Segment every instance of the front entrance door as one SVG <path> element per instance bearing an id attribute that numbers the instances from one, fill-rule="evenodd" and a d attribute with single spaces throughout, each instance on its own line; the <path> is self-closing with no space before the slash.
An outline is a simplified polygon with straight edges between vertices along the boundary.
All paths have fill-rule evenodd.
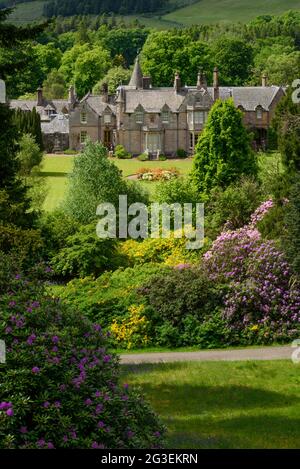
<path id="1" fill-rule="evenodd" d="M 160 133 L 150 132 L 145 134 L 145 151 L 148 150 L 150 154 L 151 153 L 157 153 L 158 150 L 161 150 Z"/>

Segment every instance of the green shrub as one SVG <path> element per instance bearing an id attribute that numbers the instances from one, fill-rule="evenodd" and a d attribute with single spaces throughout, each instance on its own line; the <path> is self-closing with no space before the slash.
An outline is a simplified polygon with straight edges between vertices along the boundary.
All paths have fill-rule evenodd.
<path id="1" fill-rule="evenodd" d="M 56 273 L 65 277 L 76 277 L 74 276 L 84 277 L 88 275 L 97 275 L 106 270 L 110 270 L 116 267 L 118 261 L 116 251 L 116 240 L 112 239 L 101 239 L 97 236 L 94 224 L 81 226 L 76 233 L 66 238 L 65 245 L 52 259 L 51 264 Z"/>
<path id="2" fill-rule="evenodd" d="M 177 178 L 173 178 L 167 181 L 162 182 L 157 184 L 155 194 L 155 200 L 160 203 L 165 203 L 169 204 L 178 203 L 182 204 L 185 203 L 199 203 L 202 201 L 200 196 L 195 187 L 190 179 L 186 178 L 179 177 Z"/>
<path id="3" fill-rule="evenodd" d="M 149 154 L 147 153 L 143 153 L 141 154 L 136 158 L 140 161 L 148 161 L 149 159 Z"/>
<path id="4" fill-rule="evenodd" d="M 68 190 L 66 196 L 63 206 L 64 211 L 73 218 L 83 224 L 90 223 L 97 218 L 96 211 L 99 204 L 111 202 L 117 210 L 119 202 L 119 195 L 127 195 L 129 205 L 135 202 L 140 202 L 147 203 L 148 199 L 145 192 L 136 185 L 131 184 L 123 179 L 121 171 L 116 166 L 107 156 L 107 150 L 102 144 L 89 142 L 85 146 L 84 151 L 75 158 L 73 171 L 69 176 Z"/>
<path id="5" fill-rule="evenodd" d="M 164 155 L 162 155 L 160 154 L 158 159 L 160 160 L 158 161 L 166 161 L 167 159 L 168 158 Z"/>
<path id="6" fill-rule="evenodd" d="M 66 155 L 74 155 L 78 154 L 78 151 L 74 150 L 69 148 L 69 149 L 64 150 L 63 154 L 64 153 Z"/>
<path id="7" fill-rule="evenodd" d="M 48 259 L 52 258 L 58 251 L 64 247 L 66 243 L 66 239 L 70 236 L 74 235 L 78 230 L 80 226 L 79 222 L 61 210 L 58 209 L 50 213 L 46 213 L 40 218 L 39 222 L 39 226 L 41 233 L 46 249 Z"/>
<path id="8" fill-rule="evenodd" d="M 119 159 L 131 159 L 132 157 L 132 155 L 128 152 L 125 149 L 123 145 L 117 145 L 115 148 L 114 152 L 114 156 Z"/>
<path id="9" fill-rule="evenodd" d="M 0 225 L 0 250 L 4 253 L 11 253 L 18 257 L 20 265 L 27 266 L 31 265 L 42 258 L 44 254 L 44 244 L 39 230 L 31 229 L 24 229 L 11 225 L 6 225 L 4 226 Z"/>
<path id="10" fill-rule="evenodd" d="M 119 269 L 113 272 L 106 272 L 96 279 L 88 278 L 80 279 L 75 279 L 68 283 L 61 293 L 61 297 L 87 317 L 94 321 L 100 322 L 103 327 L 109 329 L 115 319 L 123 319 L 127 314 L 129 307 L 133 304 L 140 304 L 143 300 L 137 292 L 138 288 L 160 272 L 166 272 L 171 269 L 165 266 L 161 266 L 154 263 L 133 268 Z"/>
<path id="11" fill-rule="evenodd" d="M 7 349 L 6 364 L 0 364 L 1 379 L 0 398 L 0 449 L 52 449 L 75 448 L 79 449 L 100 448 L 151 448 L 160 446 L 164 430 L 154 413 L 137 392 L 119 383 L 119 369 L 117 357 L 108 351 L 109 344 L 102 332 L 99 324 L 90 322 L 83 316 L 59 300 L 46 296 L 42 285 L 28 275 L 20 273 L 10 278 L 6 290 L 0 298 L 1 319 L 0 326 L 0 337 L 5 340 Z"/>
<path id="12" fill-rule="evenodd" d="M 201 323 L 211 316 L 216 308 L 222 305 L 223 291 L 213 281 L 209 280 L 206 274 L 198 267 L 180 266 L 163 275 L 158 275 L 142 286 L 139 291 L 144 301 L 156 312 L 162 323 L 168 323 L 175 327 L 176 326 L 180 332 L 183 328 L 184 321 L 187 316 L 193 316 Z"/>
<path id="13" fill-rule="evenodd" d="M 184 149 L 180 148 L 178 148 L 176 152 L 176 153 L 177 158 L 181 158 L 183 159 L 188 157 L 186 156 L 188 156 L 186 151 Z"/>
<path id="14" fill-rule="evenodd" d="M 237 182 L 228 186 L 227 188 L 223 189 L 219 187 L 212 189 L 208 203 L 206 205 L 206 224 L 208 228 L 208 235 L 212 238 L 219 234 L 219 233 L 226 224 L 226 229 L 234 230 L 246 225 L 250 220 L 251 215 L 260 204 L 262 200 L 262 195 L 259 185 L 253 178 L 243 177 Z"/>

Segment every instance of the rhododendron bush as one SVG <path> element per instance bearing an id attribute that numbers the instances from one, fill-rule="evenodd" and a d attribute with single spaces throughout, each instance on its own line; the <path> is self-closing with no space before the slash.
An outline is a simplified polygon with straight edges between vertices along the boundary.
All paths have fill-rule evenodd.
<path id="1" fill-rule="evenodd" d="M 118 358 L 107 350 L 109 343 L 99 324 L 93 323 L 59 300 L 46 296 L 42 284 L 30 277 L 26 277 L 22 274 L 14 275 L 4 287 L 3 281 L 0 302 L 1 319 L 0 324 L 0 338 L 5 341 L 7 350 L 6 364 L 0 364 L 0 448 L 147 448 L 160 446 L 163 430 L 154 413 L 135 391 L 119 384 Z"/>
<path id="2" fill-rule="evenodd" d="M 229 291 L 225 298 L 225 305 L 223 316 L 232 328 L 247 337 L 250 342 L 262 342 L 286 340 L 290 338 L 298 337 L 300 330 L 300 286 L 294 277 L 290 267 L 283 254 L 276 247 L 274 241 L 263 241 L 256 225 L 272 207 L 272 201 L 267 201 L 258 208 L 251 218 L 250 224 L 236 231 L 225 231 L 218 237 L 204 257 L 204 267 L 207 271 L 210 278 L 219 283 L 229 282 Z"/>

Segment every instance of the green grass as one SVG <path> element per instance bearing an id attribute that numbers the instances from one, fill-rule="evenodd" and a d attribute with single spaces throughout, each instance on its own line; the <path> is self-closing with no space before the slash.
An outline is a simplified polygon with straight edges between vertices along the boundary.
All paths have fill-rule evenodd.
<path id="1" fill-rule="evenodd" d="M 49 155 L 45 155 L 41 175 L 44 178 L 47 190 L 47 194 L 44 205 L 45 210 L 52 211 L 57 208 L 63 199 L 67 186 L 67 177 L 73 166 L 74 156 L 69 156 L 61 155 L 57 156 Z M 131 160 L 121 160 L 113 159 L 114 163 L 122 170 L 124 178 L 125 177 L 135 174 L 140 168 L 145 167 L 153 168 L 154 167 L 166 168 L 175 167 L 179 170 L 182 175 L 187 175 L 192 166 L 192 159 L 168 161 L 151 161 L 141 162 L 135 159 Z M 154 192 L 156 183 L 146 182 L 139 182 L 150 194 L 150 198 Z"/>
<path id="2" fill-rule="evenodd" d="M 195 24 L 208 24 L 215 23 L 220 21 L 225 22 L 247 22 L 258 16 L 267 14 L 272 15 L 280 14 L 291 9 L 300 10 L 299 0 L 254 0 L 250 1 L 246 0 L 202 0 L 194 4 L 164 15 L 162 19 L 169 21 L 176 22 L 189 26 Z"/>
<path id="3" fill-rule="evenodd" d="M 202 362 L 149 365 L 134 365 L 123 367 L 123 381 L 140 388 L 168 428 L 167 448 L 196 448 L 200 449 L 215 448 L 299 448 L 300 434 L 300 367 L 288 361 L 250 362 Z"/>
<path id="4" fill-rule="evenodd" d="M 67 176 L 71 171 L 73 166 L 74 156 L 58 155 L 60 156 L 45 155 L 41 175 L 44 178 L 47 190 L 47 194 L 44 206 L 45 210 L 52 211 L 57 208 L 63 199 L 67 186 Z M 123 173 L 124 178 L 134 174 L 142 167 L 152 168 L 156 167 L 165 168 L 175 167 L 179 170 L 181 175 L 185 176 L 191 171 L 192 165 L 192 158 L 181 160 L 153 161 L 140 162 L 136 159 L 128 160 L 123 160 L 113 159 L 114 162 Z M 267 173 L 271 171 L 277 163 L 281 169 L 280 158 L 279 153 L 272 153 L 268 154 L 260 154 L 259 159 L 260 173 Z M 144 181 L 139 183 L 149 192 L 151 199 L 153 197 L 157 183 Z"/>
<path id="5" fill-rule="evenodd" d="M 130 23 L 136 18 L 147 27 L 158 29 L 169 29 L 175 27 L 189 26 L 195 24 L 208 24 L 215 23 L 219 21 L 228 23 L 231 22 L 247 22 L 260 15 L 269 14 L 273 15 L 280 14 L 291 9 L 300 10 L 299 0 L 252 0 L 251 2 L 247 0 L 202 0 L 194 2 L 194 0 L 171 0 L 171 3 L 179 6 L 188 5 L 166 14 L 144 15 L 132 15 L 123 17 L 126 23 Z M 10 19 L 17 24 L 23 24 L 42 19 L 44 1 L 37 0 L 31 2 L 18 4 Z"/>
<path id="6" fill-rule="evenodd" d="M 18 25 L 28 24 L 28 23 L 40 20 L 43 18 L 43 8 L 46 1 L 42 1 L 34 1 L 25 3 L 21 3 L 17 5 L 15 9 L 9 17 L 9 21 L 14 23 Z"/>

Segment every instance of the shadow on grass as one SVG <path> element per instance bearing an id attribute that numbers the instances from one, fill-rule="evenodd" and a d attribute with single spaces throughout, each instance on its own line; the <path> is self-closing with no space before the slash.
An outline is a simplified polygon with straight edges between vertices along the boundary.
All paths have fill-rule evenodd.
<path id="1" fill-rule="evenodd" d="M 65 172 L 40 172 L 39 175 L 41 177 L 67 177 L 69 173 Z"/>
<path id="2" fill-rule="evenodd" d="M 167 444 L 168 448 L 192 448 L 207 449 L 211 448 L 220 449 L 258 449 L 271 448 L 276 449 L 299 448 L 300 434 L 300 418 L 270 415 L 264 413 L 259 415 L 242 415 L 235 417 L 228 417 L 224 419 L 218 419 L 214 418 L 210 415 L 203 418 L 192 417 L 185 421 L 176 417 L 164 418 L 165 423 L 168 427 Z"/>

